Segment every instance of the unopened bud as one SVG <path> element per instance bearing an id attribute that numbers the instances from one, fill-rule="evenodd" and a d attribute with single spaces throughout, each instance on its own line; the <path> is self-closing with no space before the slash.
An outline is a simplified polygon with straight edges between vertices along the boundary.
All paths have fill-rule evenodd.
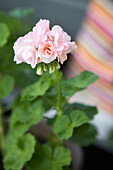
<path id="1" fill-rule="evenodd" d="M 55 59 L 54 63 L 57 69 L 60 69 L 60 65 Z"/>
<path id="2" fill-rule="evenodd" d="M 39 75 L 42 75 L 43 73 L 43 66 L 41 64 L 37 69 L 36 73 Z"/>
<path id="3" fill-rule="evenodd" d="M 75 44 L 72 49 L 71 53 L 74 54 L 77 52 L 77 46 Z"/>
<path id="4" fill-rule="evenodd" d="M 53 63 L 52 62 L 49 68 L 49 72 L 50 74 L 54 72 L 55 71 L 55 67 Z"/>
<path id="5" fill-rule="evenodd" d="M 48 67 L 45 63 L 43 67 L 43 68 L 45 72 L 48 70 Z"/>

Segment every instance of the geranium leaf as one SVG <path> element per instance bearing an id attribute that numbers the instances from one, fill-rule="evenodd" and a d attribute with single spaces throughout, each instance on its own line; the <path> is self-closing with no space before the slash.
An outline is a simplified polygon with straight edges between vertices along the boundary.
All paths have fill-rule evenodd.
<path id="1" fill-rule="evenodd" d="M 73 79 L 75 80 L 73 80 L 75 84 L 74 85 L 76 86 L 74 87 L 81 88 L 79 89 L 85 88 L 89 85 L 93 83 L 99 79 L 99 75 L 98 77 L 95 73 L 87 71 L 83 71 L 85 72 L 82 72 Z M 72 81 L 69 82 L 73 83 Z"/>
<path id="2" fill-rule="evenodd" d="M 71 114 L 67 116 L 68 115 L 63 115 L 54 122 L 53 127 L 53 131 L 61 140 L 63 139 L 67 140 L 68 139 L 72 136 L 73 132 L 73 129 L 76 127 L 80 126 L 85 123 L 89 122 L 89 119 L 85 113 L 85 112 L 78 110 L 74 110 L 76 111 L 72 111 Z"/>
<path id="3" fill-rule="evenodd" d="M 18 138 L 15 141 L 11 147 L 9 147 L 9 148 L 5 155 L 4 160 L 4 166 L 5 170 L 21 170 L 25 164 L 26 162 L 30 160 L 34 152 L 35 144 L 35 139 L 32 135 L 28 134 L 23 136 L 22 136 Z"/>
<path id="4" fill-rule="evenodd" d="M 45 144 L 41 146 L 38 146 L 34 155 L 32 159 L 29 163 L 28 166 L 28 170 L 33 170 L 31 169 L 36 170 L 62 170 L 62 166 L 67 165 L 69 165 L 71 161 L 71 155 L 69 150 L 61 146 L 56 147 L 53 152 L 52 148 L 49 145 Z"/>
<path id="5" fill-rule="evenodd" d="M 7 42 L 8 38 L 10 34 L 10 32 L 7 25 L 4 23 L 0 23 L 0 47 L 4 46 Z"/>
<path id="6" fill-rule="evenodd" d="M 61 139 L 67 139 L 72 136 L 73 130 L 73 129 L 72 125 L 68 116 L 64 115 L 63 115 L 55 121 L 53 125 L 53 132 Z"/>
<path id="7" fill-rule="evenodd" d="M 59 146 L 55 148 L 54 155 L 53 156 L 56 161 L 57 159 L 57 161 L 61 166 L 65 166 L 70 165 L 71 159 L 70 151 L 67 149 L 63 147 Z"/>
<path id="8" fill-rule="evenodd" d="M 33 100 L 39 96 L 43 96 L 49 88 L 50 86 L 50 85 L 49 81 L 46 81 L 46 76 L 45 75 L 43 76 L 35 83 L 31 85 L 24 89 L 21 96 L 22 96 L 22 100 L 28 100 L 32 101 Z"/>
<path id="9" fill-rule="evenodd" d="M 99 77 L 92 72 L 87 71 L 83 71 L 85 72 L 82 72 L 78 75 L 73 78 L 67 79 L 68 80 L 63 80 L 61 86 L 62 84 L 62 95 L 65 96 L 71 96 L 77 91 L 85 89 L 85 88 L 99 79 Z"/>
<path id="10" fill-rule="evenodd" d="M 74 132 L 72 137 L 73 138 L 69 139 L 75 142 L 78 143 L 83 146 L 87 146 L 91 144 L 95 141 L 97 135 L 97 131 L 95 126 L 91 124 L 85 124 L 79 127 L 74 129 Z"/>
<path id="11" fill-rule="evenodd" d="M 43 117 L 44 109 L 42 105 L 42 101 L 40 100 L 38 101 L 36 101 L 28 106 L 28 107 L 23 108 L 22 106 L 19 106 L 15 108 L 11 116 L 10 125 L 10 129 L 13 134 L 13 135 L 18 136 L 22 135 L 25 132 L 33 125 L 34 125 L 40 122 Z"/>
<path id="12" fill-rule="evenodd" d="M 1 77 L 0 80 L 0 98 L 3 98 L 7 96 L 12 92 L 14 85 L 14 81 L 13 77 L 12 77 L 8 75 L 7 76 Z"/>
<path id="13" fill-rule="evenodd" d="M 84 105 L 86 104 L 78 103 L 74 103 L 72 104 L 66 104 L 64 107 L 65 111 L 66 109 L 65 114 L 69 115 L 68 114 L 74 110 L 78 110 L 77 109 L 82 111 L 86 113 L 86 114 L 89 118 L 91 121 L 97 113 L 98 111 L 96 107 L 97 106 Z"/>
<path id="14" fill-rule="evenodd" d="M 72 111 L 70 115 L 71 121 L 72 121 L 72 125 L 73 127 L 77 127 L 85 123 L 89 122 L 89 119 L 85 113 L 85 112 L 78 110 L 74 110 L 76 111 Z"/>

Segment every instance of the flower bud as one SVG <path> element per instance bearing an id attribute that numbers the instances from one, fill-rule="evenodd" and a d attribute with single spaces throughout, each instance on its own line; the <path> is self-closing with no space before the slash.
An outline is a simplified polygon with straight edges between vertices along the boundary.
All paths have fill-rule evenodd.
<path id="1" fill-rule="evenodd" d="M 48 70 L 48 66 L 45 64 L 44 63 L 43 70 L 46 72 Z"/>
<path id="2" fill-rule="evenodd" d="M 60 69 L 60 65 L 55 59 L 54 61 L 54 65 L 55 65 L 57 69 Z"/>
<path id="3" fill-rule="evenodd" d="M 49 72 L 50 74 L 54 72 L 55 71 L 55 67 L 53 63 L 52 62 L 49 68 Z"/>
<path id="4" fill-rule="evenodd" d="M 77 46 L 75 44 L 72 49 L 71 53 L 74 54 L 77 52 Z"/>
<path id="5" fill-rule="evenodd" d="M 41 64 L 37 69 L 36 73 L 39 75 L 42 75 L 43 73 L 43 66 Z"/>

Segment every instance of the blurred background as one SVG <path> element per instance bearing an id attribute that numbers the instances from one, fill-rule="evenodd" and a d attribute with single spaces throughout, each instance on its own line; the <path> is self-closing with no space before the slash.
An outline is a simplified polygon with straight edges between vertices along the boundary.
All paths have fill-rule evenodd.
<path id="1" fill-rule="evenodd" d="M 72 37 L 74 40 L 77 31 L 78 31 L 80 27 L 81 21 L 85 13 L 86 8 L 88 3 L 88 0 L 31 0 L 33 1 L 27 0 L 18 0 L 20 1 L 14 0 L 9 0 L 7 3 L 7 0 L 0 0 L 0 9 L 2 10 L 9 11 L 15 8 L 20 7 L 24 8 L 28 7 L 30 8 L 34 8 L 35 12 L 33 16 L 34 23 L 35 23 L 41 18 L 45 18 L 50 20 L 52 25 L 58 24 L 62 26 L 63 26 L 64 30 L 66 30 Z"/>
<path id="2" fill-rule="evenodd" d="M 15 64 L 10 60 L 13 60 L 13 52 L 12 48 L 13 44 L 18 37 L 22 36 L 30 30 L 40 18 L 44 19 L 49 19 L 51 22 L 51 26 L 58 24 L 72 37 L 72 40 L 75 40 L 78 46 L 78 51 L 76 55 L 69 55 L 68 59 L 62 67 L 62 70 L 66 78 L 72 77 L 84 70 L 89 70 L 94 72 L 101 77 L 95 84 L 90 86 L 87 90 L 80 92 L 72 97 L 71 102 L 75 101 L 80 102 L 87 104 L 96 105 L 98 108 L 98 114 L 93 122 L 96 126 L 98 130 L 98 136 L 96 141 L 93 145 L 89 147 L 83 148 L 84 154 L 86 155 L 84 165 L 84 169 L 87 170 L 100 169 L 104 170 L 113 169 L 112 161 L 113 159 L 113 1 L 111 0 L 31 0 L 8 0 L 0 0 L 0 18 L 0 22 L 6 22 L 11 31 L 10 33 L 11 35 L 8 45 L 1 45 L 0 52 L 0 71 L 9 72 L 14 76 L 15 76 L 16 82 L 19 85 L 20 89 L 24 87 L 28 84 L 35 82 L 37 78 L 34 72 L 30 67 L 23 64 L 19 65 L 15 74 Z M 9 98 L 4 100 L 4 105 L 6 105 L 12 101 L 14 97 L 18 93 L 19 89 L 12 94 L 14 95 L 10 95 L 10 102 Z M 20 22 L 18 21 L 18 17 L 22 21 Z M 30 79 L 30 73 L 33 76 Z M 22 7 L 24 10 L 20 11 Z M 28 7 L 28 10 L 24 9 Z M 6 16 L 8 14 L 10 18 Z M 13 19 L 10 17 L 16 17 Z M 23 73 L 23 77 L 21 76 Z M 7 61 L 6 63 L 5 58 Z"/>

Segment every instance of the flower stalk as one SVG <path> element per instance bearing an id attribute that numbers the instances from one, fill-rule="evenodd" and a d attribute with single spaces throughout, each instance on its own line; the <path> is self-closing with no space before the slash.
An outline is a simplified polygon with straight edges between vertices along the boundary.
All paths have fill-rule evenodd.
<path id="1" fill-rule="evenodd" d="M 59 118 L 62 114 L 61 101 L 61 86 L 60 77 L 58 75 L 58 70 L 57 69 L 55 70 L 57 81 L 57 95 L 58 93 L 57 102 L 57 108 L 58 116 Z"/>

